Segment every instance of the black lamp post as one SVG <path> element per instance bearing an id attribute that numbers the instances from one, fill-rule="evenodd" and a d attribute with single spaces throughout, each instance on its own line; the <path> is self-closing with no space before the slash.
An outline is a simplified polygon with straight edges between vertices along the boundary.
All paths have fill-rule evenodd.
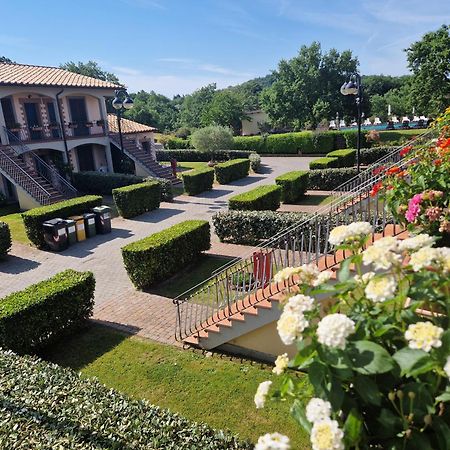
<path id="1" fill-rule="evenodd" d="M 360 161 L 361 139 L 361 132 L 362 110 L 363 88 L 361 80 L 361 76 L 357 73 L 351 74 L 350 80 L 342 85 L 340 92 L 344 95 L 356 95 L 357 113 L 357 124 L 358 128 L 357 139 L 357 153 L 356 157 L 357 173 L 361 172 L 360 171 Z"/>
<path id="2" fill-rule="evenodd" d="M 125 89 L 119 89 L 115 91 L 115 97 L 112 102 L 112 106 L 113 106 L 117 113 L 117 119 L 120 142 L 120 150 L 123 157 L 123 140 L 121 128 L 121 115 L 124 110 L 128 110 L 132 108 L 134 103 L 133 101 Z"/>

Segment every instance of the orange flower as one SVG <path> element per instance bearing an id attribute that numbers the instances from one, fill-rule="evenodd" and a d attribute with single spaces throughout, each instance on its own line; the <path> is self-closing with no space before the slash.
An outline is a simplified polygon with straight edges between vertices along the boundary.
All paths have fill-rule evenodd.
<path id="1" fill-rule="evenodd" d="M 412 147 L 413 146 L 406 146 L 408 147 L 404 147 L 399 153 L 400 157 L 404 157 L 406 155 L 411 151 Z"/>
<path id="2" fill-rule="evenodd" d="M 370 196 L 373 197 L 375 196 L 382 187 L 382 183 L 381 181 L 375 184 L 370 192 Z"/>
<path id="3" fill-rule="evenodd" d="M 397 173 L 400 172 L 400 168 L 396 166 L 393 167 L 388 170 L 387 170 L 386 174 L 388 175 L 392 175 Z"/>
<path id="4" fill-rule="evenodd" d="M 399 172 L 398 171 L 397 177 L 403 177 L 407 175 L 407 171 L 403 170 Z"/>
<path id="5" fill-rule="evenodd" d="M 448 139 L 444 139 L 441 141 L 440 139 L 439 146 L 441 149 L 445 149 L 449 147 L 450 147 L 450 138 L 446 138 Z"/>
<path id="6" fill-rule="evenodd" d="M 436 166 L 440 166 L 442 163 L 442 159 L 438 159 L 434 161 L 434 163 Z"/>

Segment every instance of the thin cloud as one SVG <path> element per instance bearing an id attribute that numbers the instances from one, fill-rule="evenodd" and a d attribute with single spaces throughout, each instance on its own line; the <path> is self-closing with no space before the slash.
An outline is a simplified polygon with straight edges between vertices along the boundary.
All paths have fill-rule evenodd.
<path id="1" fill-rule="evenodd" d="M 168 10 L 167 9 L 167 7 L 161 2 L 157 0 L 121 0 L 122 2 L 132 6 L 148 9 Z"/>

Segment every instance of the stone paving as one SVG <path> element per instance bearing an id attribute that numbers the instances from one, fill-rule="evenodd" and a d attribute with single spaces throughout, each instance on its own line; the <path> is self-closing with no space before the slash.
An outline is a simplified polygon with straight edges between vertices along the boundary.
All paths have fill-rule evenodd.
<path id="1" fill-rule="evenodd" d="M 53 253 L 41 251 L 29 246 L 14 243 L 9 257 L 0 264 L 0 298 L 11 292 L 19 290 L 68 268 L 82 271 L 87 270 L 94 272 L 96 280 L 94 319 L 120 329 L 162 342 L 174 344 L 175 308 L 171 299 L 135 290 L 130 282 L 123 265 L 120 248 L 126 244 L 185 220 L 192 219 L 210 220 L 214 213 L 227 207 L 227 200 L 231 196 L 265 183 L 272 184 L 275 177 L 290 170 L 305 170 L 313 157 L 263 157 L 264 170 L 262 174 L 253 174 L 248 177 L 223 186 L 217 186 L 211 191 L 192 197 L 182 195 L 176 197 L 173 203 L 162 203 L 160 208 L 131 220 L 120 218 L 113 219 L 113 230 L 111 234 L 100 235 L 80 243 L 61 253 Z M 209 253 L 230 256 L 243 256 L 249 253 L 250 248 L 219 243 L 217 237 L 212 236 L 213 246 Z"/>

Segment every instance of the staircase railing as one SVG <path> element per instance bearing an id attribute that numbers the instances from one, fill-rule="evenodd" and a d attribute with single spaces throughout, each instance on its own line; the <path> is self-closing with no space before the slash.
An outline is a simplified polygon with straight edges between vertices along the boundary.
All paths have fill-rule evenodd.
<path id="1" fill-rule="evenodd" d="M 331 268 L 337 264 L 338 260 L 328 241 L 329 232 L 336 226 L 357 221 L 367 221 L 373 225 L 375 232 L 384 233 L 385 227 L 390 222 L 398 232 L 402 229 L 395 221 L 394 217 L 386 211 L 383 199 L 376 194 L 370 195 L 373 186 L 385 177 L 385 172 L 382 167 L 387 169 L 395 164 L 400 168 L 409 163 L 401 158 L 401 151 L 406 145 L 397 148 L 362 172 L 332 191 L 334 199 L 331 203 L 320 208 L 312 217 L 277 234 L 246 257 L 233 261 L 216 272 L 211 277 L 174 299 L 177 308 L 176 329 L 176 339 L 182 340 L 219 321 L 239 313 L 243 310 L 286 289 L 289 286 L 272 283 L 273 275 L 283 268 L 311 263 L 320 261 L 322 269 Z M 414 140 L 415 149 L 428 142 L 433 134 L 430 130 Z"/>
<path id="2" fill-rule="evenodd" d="M 56 169 L 52 167 L 47 163 L 27 146 L 15 135 L 11 131 L 6 128 L 4 128 L 8 135 L 10 146 L 18 156 L 26 153 L 32 157 L 34 165 L 38 174 L 43 178 L 66 198 L 72 198 L 78 195 L 76 188 L 63 177 L 59 173 Z M 15 146 L 21 147 L 21 151 L 19 153 L 15 148 Z"/>

